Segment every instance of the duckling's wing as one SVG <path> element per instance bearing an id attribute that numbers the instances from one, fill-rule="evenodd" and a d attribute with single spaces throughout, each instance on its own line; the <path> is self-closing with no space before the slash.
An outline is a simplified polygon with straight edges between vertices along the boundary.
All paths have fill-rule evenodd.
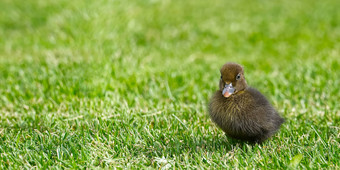
<path id="1" fill-rule="evenodd" d="M 253 88 L 249 88 L 251 87 L 247 88 L 247 91 L 252 97 L 256 103 L 257 105 L 261 106 L 265 106 L 270 105 L 271 107 L 271 105 L 264 95 L 260 93 L 257 89 Z"/>
<path id="2" fill-rule="evenodd" d="M 255 113 L 253 114 L 258 114 L 258 116 L 262 119 L 258 119 L 259 123 L 260 124 L 261 124 L 264 131 L 268 131 L 269 134 L 271 134 L 278 130 L 278 129 L 280 126 L 284 121 L 284 120 L 270 103 L 266 98 L 264 95 L 263 95 L 257 90 L 253 88 L 247 88 L 248 92 L 250 93 L 254 100 L 257 107 L 256 106 L 257 109 L 253 111 Z"/>

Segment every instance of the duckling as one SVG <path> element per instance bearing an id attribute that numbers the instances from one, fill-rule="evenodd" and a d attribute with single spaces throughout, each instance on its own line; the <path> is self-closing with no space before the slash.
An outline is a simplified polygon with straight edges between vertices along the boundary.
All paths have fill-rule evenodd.
<path id="1" fill-rule="evenodd" d="M 269 102 L 264 95 L 254 88 L 248 87 L 245 79 L 243 67 L 235 63 L 225 63 L 220 71 L 221 75 L 219 83 L 219 89 L 213 95 L 209 104 L 209 113 L 212 121 L 218 125 L 225 133 L 229 137 L 253 143 L 261 143 L 273 135 L 280 127 L 284 120 L 273 107 Z"/>

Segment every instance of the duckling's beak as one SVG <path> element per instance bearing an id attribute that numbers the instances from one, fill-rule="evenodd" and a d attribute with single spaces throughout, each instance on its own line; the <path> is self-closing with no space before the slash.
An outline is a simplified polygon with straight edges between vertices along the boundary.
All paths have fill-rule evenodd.
<path id="1" fill-rule="evenodd" d="M 232 85 L 232 83 L 228 84 L 226 82 L 225 86 L 222 91 L 222 95 L 227 98 L 235 92 L 235 90 Z"/>

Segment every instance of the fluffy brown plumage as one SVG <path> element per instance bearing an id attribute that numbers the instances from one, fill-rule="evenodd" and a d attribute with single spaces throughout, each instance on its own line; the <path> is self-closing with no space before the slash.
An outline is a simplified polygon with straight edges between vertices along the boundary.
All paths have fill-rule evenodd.
<path id="1" fill-rule="evenodd" d="M 219 84 L 220 89 L 215 92 L 211 99 L 209 106 L 209 111 L 211 119 L 226 133 L 226 135 L 233 138 L 251 142 L 261 143 L 262 142 L 274 134 L 280 127 L 284 120 L 261 93 L 255 89 L 248 87 L 245 79 L 243 67 L 235 63 L 226 63 L 221 69 L 221 78 Z"/>

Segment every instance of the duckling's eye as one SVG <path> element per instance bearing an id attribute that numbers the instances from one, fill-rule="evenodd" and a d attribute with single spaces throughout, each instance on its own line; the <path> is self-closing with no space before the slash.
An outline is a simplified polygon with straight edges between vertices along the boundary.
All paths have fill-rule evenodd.
<path id="1" fill-rule="evenodd" d="M 236 80 L 239 80 L 241 77 L 240 73 L 236 76 Z"/>
<path id="2" fill-rule="evenodd" d="M 222 81 L 222 76 L 220 78 Z"/>

